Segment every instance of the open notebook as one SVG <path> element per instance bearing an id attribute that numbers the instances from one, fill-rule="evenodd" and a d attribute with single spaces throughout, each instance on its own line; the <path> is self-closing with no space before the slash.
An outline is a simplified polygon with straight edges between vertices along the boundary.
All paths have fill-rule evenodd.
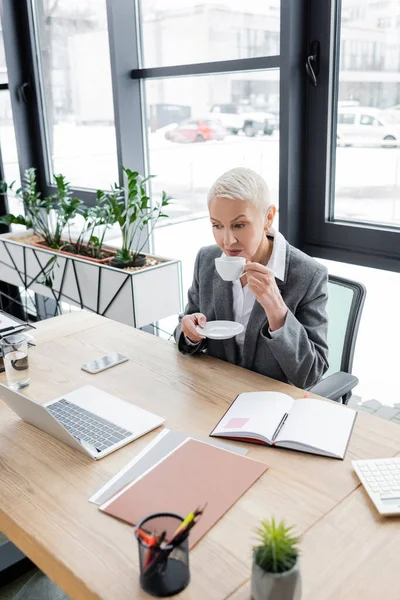
<path id="1" fill-rule="evenodd" d="M 326 401 L 308 398 L 294 400 L 286 394 L 274 392 L 253 392 L 239 394 L 209 436 L 220 437 L 267 444 L 343 459 L 345 455 L 356 417 L 356 412 L 341 405 Z"/>

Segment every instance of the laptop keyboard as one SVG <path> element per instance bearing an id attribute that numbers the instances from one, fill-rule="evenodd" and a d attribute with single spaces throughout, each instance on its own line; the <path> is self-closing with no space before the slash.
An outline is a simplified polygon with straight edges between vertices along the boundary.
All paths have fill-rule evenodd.
<path id="1" fill-rule="evenodd" d="M 100 452 L 129 437 L 132 436 L 132 432 L 124 429 L 64 399 L 62 399 L 46 407 L 53 416 L 79 441 L 83 441 L 92 445 Z"/>

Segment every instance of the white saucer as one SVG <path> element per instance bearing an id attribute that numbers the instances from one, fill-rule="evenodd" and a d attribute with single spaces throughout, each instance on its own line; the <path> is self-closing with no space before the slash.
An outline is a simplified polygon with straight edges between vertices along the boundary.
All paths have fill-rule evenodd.
<path id="1" fill-rule="evenodd" d="M 210 321 L 206 323 L 205 327 L 202 328 L 198 326 L 196 328 L 197 332 L 211 339 L 221 340 L 226 339 L 232 338 L 240 333 L 244 330 L 244 326 L 240 323 L 226 320 L 217 320 L 215 321 Z"/>

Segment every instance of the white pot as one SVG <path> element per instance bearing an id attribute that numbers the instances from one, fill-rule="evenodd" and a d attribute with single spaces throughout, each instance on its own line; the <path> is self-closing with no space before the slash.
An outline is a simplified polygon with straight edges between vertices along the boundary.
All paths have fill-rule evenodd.
<path id="1" fill-rule="evenodd" d="M 54 251 L 31 246 L 20 241 L 9 240 L 8 237 L 16 233 L 0 235 L 0 280 L 32 290 L 36 293 L 92 311 L 117 321 L 136 327 L 142 327 L 182 311 L 181 261 L 152 255 L 163 263 L 133 273 L 102 264 L 94 263 L 83 258 L 71 257 Z M 53 271 L 54 277 L 52 289 L 39 282 L 44 278 L 40 273 L 54 255 L 58 256 Z M 33 232 L 28 231 L 24 234 L 17 233 L 20 238 Z"/>
<path id="2" fill-rule="evenodd" d="M 299 600 L 301 596 L 301 578 L 297 561 L 292 569 L 286 572 L 277 574 L 273 573 L 266 573 L 253 560 L 251 582 L 251 593 L 253 600 Z"/>

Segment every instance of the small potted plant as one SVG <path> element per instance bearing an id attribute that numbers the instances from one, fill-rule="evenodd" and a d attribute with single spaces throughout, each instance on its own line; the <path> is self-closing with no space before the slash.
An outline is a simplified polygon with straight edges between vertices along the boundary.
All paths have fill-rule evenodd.
<path id="1" fill-rule="evenodd" d="M 293 527 L 286 527 L 282 520 L 278 525 L 272 517 L 270 521 L 263 521 L 257 531 L 259 544 L 253 548 L 253 558 L 251 584 L 251 592 L 253 600 L 298 600 L 301 595 L 301 580 L 298 565 L 299 551 L 298 547 L 299 539 L 292 534 Z"/>

